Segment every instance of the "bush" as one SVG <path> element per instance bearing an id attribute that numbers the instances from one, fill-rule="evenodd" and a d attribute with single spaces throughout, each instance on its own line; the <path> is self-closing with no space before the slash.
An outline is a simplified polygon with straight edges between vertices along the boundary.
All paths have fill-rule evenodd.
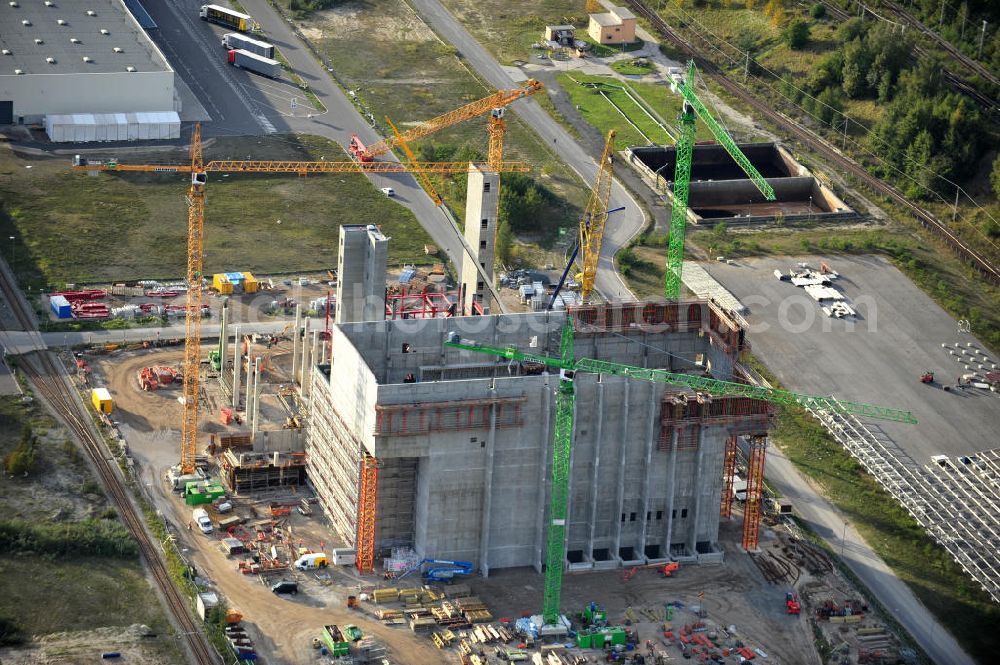
<path id="1" fill-rule="evenodd" d="M 4 461 L 4 465 L 7 473 L 17 476 L 26 475 L 33 470 L 36 462 L 36 453 L 35 448 L 37 440 L 30 426 L 26 424 L 22 430 L 21 437 L 19 442 L 12 452 L 5 456 Z"/>
<path id="2" fill-rule="evenodd" d="M 822 3 L 818 3 L 813 5 L 810 11 L 810 14 L 813 18 L 818 20 L 824 18 L 826 15 L 826 8 Z"/>
<path id="3" fill-rule="evenodd" d="M 0 646 L 10 646 L 22 644 L 26 641 L 26 636 L 22 630 L 13 619 L 5 617 L 0 617 Z"/>
<path id="4" fill-rule="evenodd" d="M 792 49 L 800 49 L 808 43 L 810 36 L 810 26 L 804 19 L 797 19 L 792 21 L 786 26 L 782 32 L 782 37 L 786 44 Z"/>
<path id="5" fill-rule="evenodd" d="M 101 556 L 128 559 L 138 555 L 138 546 L 124 526 L 117 521 L 87 519 L 79 522 L 30 524 L 20 520 L 0 521 L 0 551 L 9 554 L 31 554 L 61 556 L 69 555 L 82 556 Z"/>

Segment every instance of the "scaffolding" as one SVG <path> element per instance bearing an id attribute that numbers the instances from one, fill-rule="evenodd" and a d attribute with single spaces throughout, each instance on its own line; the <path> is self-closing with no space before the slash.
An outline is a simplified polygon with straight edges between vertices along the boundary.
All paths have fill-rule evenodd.
<path id="1" fill-rule="evenodd" d="M 745 551 L 749 552 L 758 550 L 759 536 L 759 530 L 762 508 L 765 459 L 767 440 L 766 435 L 758 434 L 749 436 L 750 447 L 748 467 L 747 487 L 742 540 L 742 546 Z"/>
<path id="2" fill-rule="evenodd" d="M 356 566 L 359 574 L 374 573 L 374 566 L 378 471 L 379 463 L 377 459 L 367 453 L 363 453 L 361 463 L 361 470 L 358 525 Z"/>
<path id="3" fill-rule="evenodd" d="M 720 509 L 720 517 L 727 519 L 732 518 L 733 488 L 736 468 L 737 450 L 737 436 L 734 433 L 727 438 L 724 451 L 723 478 L 723 484 Z"/>
<path id="4" fill-rule="evenodd" d="M 306 458 L 305 453 L 287 453 L 283 452 L 261 453 L 236 452 L 228 448 L 220 457 L 220 463 L 222 479 L 233 494 L 239 496 L 281 487 L 299 487 L 305 484 Z"/>

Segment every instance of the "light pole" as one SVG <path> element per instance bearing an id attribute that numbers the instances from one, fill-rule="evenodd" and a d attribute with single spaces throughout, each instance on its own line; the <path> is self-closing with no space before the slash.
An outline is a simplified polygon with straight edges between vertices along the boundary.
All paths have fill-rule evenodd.
<path id="1" fill-rule="evenodd" d="M 9 236 L 10 244 L 10 258 L 11 268 L 13 271 L 14 253 L 14 244 L 15 236 L 11 235 L 13 236 Z"/>
<path id="2" fill-rule="evenodd" d="M 845 519 L 843 523 L 843 528 L 841 548 L 841 559 L 844 559 L 846 540 L 846 531 L 849 523 Z"/>

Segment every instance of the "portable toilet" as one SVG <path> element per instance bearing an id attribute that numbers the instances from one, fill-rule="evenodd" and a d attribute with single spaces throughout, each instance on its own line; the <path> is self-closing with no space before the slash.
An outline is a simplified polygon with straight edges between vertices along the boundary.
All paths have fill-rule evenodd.
<path id="1" fill-rule="evenodd" d="M 112 412 L 113 405 L 111 396 L 109 392 L 106 388 L 94 388 L 91 395 L 92 403 L 96 411 L 100 413 L 109 414 Z"/>

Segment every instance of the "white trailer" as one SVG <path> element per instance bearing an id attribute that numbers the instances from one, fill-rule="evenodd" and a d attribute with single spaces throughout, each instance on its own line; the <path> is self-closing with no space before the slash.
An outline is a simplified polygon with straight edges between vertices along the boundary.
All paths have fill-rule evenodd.
<path id="1" fill-rule="evenodd" d="M 280 63 L 275 60 L 261 56 L 251 52 L 241 49 L 229 50 L 228 56 L 228 60 L 231 65 L 252 71 L 273 78 L 280 78 L 282 69 Z"/>
<path id="2" fill-rule="evenodd" d="M 275 52 L 275 48 L 272 44 L 262 41 L 237 33 L 227 33 L 223 35 L 221 44 L 228 49 L 233 50 L 241 49 L 269 59 L 274 59 Z"/>

